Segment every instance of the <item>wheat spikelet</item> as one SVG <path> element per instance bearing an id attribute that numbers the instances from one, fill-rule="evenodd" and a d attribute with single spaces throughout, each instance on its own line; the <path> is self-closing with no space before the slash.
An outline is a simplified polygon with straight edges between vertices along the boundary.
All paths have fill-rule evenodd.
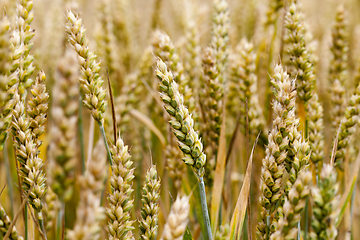
<path id="1" fill-rule="evenodd" d="M 193 92 L 190 84 L 185 76 L 184 71 L 184 67 L 176 50 L 173 43 L 171 41 L 169 36 L 165 33 L 158 30 L 154 32 L 152 45 L 155 50 L 156 55 L 160 57 L 165 63 L 169 68 L 172 73 L 173 73 L 175 82 L 179 85 L 179 90 L 184 96 L 184 104 L 188 107 L 190 112 L 194 112 L 195 104 L 194 106 Z"/>
<path id="2" fill-rule="evenodd" d="M 114 4 L 112 10 L 112 15 L 114 27 L 113 29 L 117 44 L 121 50 L 119 54 L 121 63 L 122 64 L 121 68 L 125 68 L 126 71 L 129 71 L 131 66 L 133 55 L 133 46 L 132 46 L 134 38 L 132 34 L 130 23 L 132 20 L 130 16 L 131 11 L 129 11 L 130 7 L 130 0 L 118 0 L 112 1 Z"/>
<path id="3" fill-rule="evenodd" d="M 319 100 L 317 93 L 314 93 L 312 97 L 308 103 L 308 114 L 307 116 L 308 120 L 309 138 L 309 142 L 311 150 L 311 154 L 310 158 L 312 162 L 316 167 L 316 172 L 318 169 L 318 164 L 322 162 L 324 158 L 324 136 L 323 113 L 323 108 Z"/>
<path id="4" fill-rule="evenodd" d="M 266 15 L 267 13 L 267 18 L 265 24 L 265 26 L 273 25 L 273 24 L 275 25 L 278 18 L 279 12 L 279 10 L 283 7 L 284 3 L 284 1 L 282 0 L 269 0 L 269 4 L 268 9 Z"/>
<path id="5" fill-rule="evenodd" d="M 45 196 L 45 203 L 44 213 L 46 221 L 46 232 L 48 233 L 55 230 L 54 228 L 55 226 L 57 214 L 60 206 L 59 207 L 59 202 L 57 196 L 50 187 L 49 187 Z"/>
<path id="6" fill-rule="evenodd" d="M 202 131 L 204 135 L 206 148 L 206 152 L 209 159 L 207 166 L 207 178 L 211 180 L 213 177 L 212 175 L 214 171 L 216 162 L 216 157 L 218 149 L 219 139 L 221 128 L 222 118 L 223 104 L 222 100 L 224 91 L 223 90 L 223 86 L 220 81 L 219 77 L 219 73 L 218 69 L 216 65 L 216 60 L 213 48 L 208 47 L 204 50 L 202 58 L 203 64 L 203 80 L 205 84 L 204 91 L 202 98 L 203 104 L 204 126 Z"/>
<path id="7" fill-rule="evenodd" d="M 210 45 L 213 48 L 216 61 L 216 66 L 219 73 L 220 83 L 223 83 L 225 77 L 223 72 L 225 69 L 228 53 L 229 32 L 230 28 L 229 6 L 226 0 L 214 0 L 214 9 L 212 25 L 212 30 L 211 34 L 212 34 Z"/>
<path id="8" fill-rule="evenodd" d="M 39 214 L 39 219 L 42 219 L 41 212 L 43 205 L 41 200 L 45 195 L 46 192 L 45 175 L 42 169 L 43 167 L 43 163 L 42 159 L 38 157 L 38 149 L 32 139 L 32 133 L 30 127 L 30 120 L 25 111 L 25 107 L 18 94 L 15 94 L 14 97 L 17 102 L 13 110 L 12 123 L 12 127 L 13 143 L 16 150 L 16 158 L 20 164 L 19 174 L 22 181 L 22 188 L 26 196 L 32 185 L 34 185 L 30 193 L 28 201 Z"/>
<path id="9" fill-rule="evenodd" d="M 204 166 L 206 162 L 206 156 L 203 151 L 203 146 L 197 132 L 194 129 L 194 123 L 192 118 L 184 104 L 183 96 L 179 92 L 177 83 L 173 79 L 172 73 L 168 71 L 165 63 L 159 58 L 157 61 L 157 68 L 156 72 L 157 76 L 161 82 L 159 85 L 161 91 L 160 96 L 164 104 L 164 107 L 171 117 L 170 123 L 173 132 L 178 141 L 179 147 L 184 154 L 183 161 L 188 165 L 194 167 L 197 171 L 197 175 L 201 177 L 204 175 Z"/>
<path id="10" fill-rule="evenodd" d="M 193 3 L 190 1 L 185 1 L 185 6 L 187 9 L 184 14 L 186 19 L 185 26 L 186 31 L 185 32 L 186 41 L 185 46 L 186 48 L 184 64 L 184 70 L 186 74 L 189 79 L 188 83 L 189 87 L 194 92 L 199 89 L 199 86 L 201 74 L 201 55 L 200 38 L 200 34 L 197 26 L 194 20 L 194 15 L 195 13 Z"/>
<path id="11" fill-rule="evenodd" d="M 355 130 L 360 118 L 359 113 L 359 108 L 358 106 L 360 102 L 360 85 L 358 85 L 356 89 L 354 94 L 349 99 L 348 105 L 345 110 L 344 115 L 342 118 L 339 136 L 337 140 L 337 146 L 334 163 L 337 168 L 343 169 L 343 162 L 345 159 L 345 153 L 351 139 L 350 137 L 354 134 Z"/>
<path id="12" fill-rule="evenodd" d="M 46 91 L 46 87 L 45 83 L 46 77 L 44 72 L 40 71 L 37 76 L 35 82 L 32 86 L 31 92 L 32 94 L 28 102 L 27 112 L 29 116 L 30 123 L 30 127 L 32 134 L 32 139 L 38 149 L 41 146 L 42 142 L 39 138 L 45 131 L 45 124 L 47 120 L 47 116 L 48 104 L 49 95 Z"/>
<path id="13" fill-rule="evenodd" d="M 132 183 L 134 176 L 134 170 L 132 167 L 133 162 L 131 161 L 131 157 L 128 151 L 128 147 L 124 145 L 123 140 L 119 137 L 117 140 L 116 145 L 111 146 L 111 151 L 113 158 L 112 172 L 110 181 L 112 192 L 108 197 L 109 206 L 106 211 L 108 218 L 109 239 L 134 239 L 132 231 L 134 229 L 132 220 L 130 220 L 130 215 L 133 204 L 133 200 L 130 194 L 133 192 Z"/>
<path id="14" fill-rule="evenodd" d="M 318 186 L 314 186 L 311 191 L 314 203 L 313 207 L 313 211 L 312 224 L 311 222 L 312 229 L 310 233 L 310 239 L 313 240 L 323 240 L 321 239 L 333 240 L 337 237 L 337 230 L 335 225 L 337 220 L 338 214 L 337 210 L 339 205 L 339 195 L 337 195 L 338 191 L 337 175 L 335 171 L 331 165 L 325 164 L 321 172 L 318 184 Z"/>
<path id="15" fill-rule="evenodd" d="M 307 170 L 309 166 L 310 154 L 310 148 L 309 143 L 305 141 L 300 139 L 300 141 L 295 140 L 294 145 L 294 149 L 296 153 L 294 160 L 292 163 L 292 167 L 289 173 L 289 175 L 285 189 L 285 193 L 288 195 L 292 187 L 297 179 L 299 174 L 303 171 Z"/>
<path id="16" fill-rule="evenodd" d="M 339 6 L 337 10 L 336 15 L 335 22 L 332 29 L 332 45 L 330 49 L 332 53 L 332 56 L 329 69 L 329 75 L 330 89 L 332 109 L 332 119 L 333 129 L 337 129 L 339 125 L 343 115 L 346 106 L 345 95 L 344 83 L 347 79 L 347 54 L 348 50 L 347 35 L 346 27 L 347 23 L 345 16 L 346 15 L 345 10 L 343 6 Z"/>
<path id="17" fill-rule="evenodd" d="M 271 235 L 271 240 L 280 240 L 291 239 L 296 240 L 298 232 L 297 225 L 301 218 L 301 214 L 305 206 L 307 198 L 310 193 L 310 188 L 312 180 L 311 172 L 307 171 L 302 171 L 293 186 L 290 190 L 288 196 L 285 201 L 284 206 L 284 218 L 280 219 L 278 225 L 278 229 L 275 233 Z"/>
<path id="18" fill-rule="evenodd" d="M 241 123 L 243 127 L 243 131 L 245 132 L 246 126 L 246 114 L 248 114 L 249 120 L 249 132 L 254 138 L 260 131 L 264 134 L 260 137 L 265 138 L 264 133 L 265 120 L 262 111 L 262 107 L 260 106 L 259 99 L 257 92 L 257 85 L 258 83 L 256 73 L 256 67 L 255 63 L 257 55 L 254 50 L 254 45 L 243 38 L 238 45 L 234 54 L 230 61 L 230 75 L 228 84 L 230 89 L 228 104 L 234 115 L 235 116 L 241 113 Z M 246 109 L 246 101 L 248 105 L 248 112 Z M 231 101 L 232 96 L 233 97 L 235 101 Z M 241 101 L 236 101 L 238 99 Z"/>
<path id="19" fill-rule="evenodd" d="M 260 203 L 262 207 L 261 220 L 258 224 L 258 239 L 269 239 L 268 231 L 274 232 L 276 229 L 276 219 L 271 218 L 269 224 L 267 224 L 268 220 L 276 209 L 277 204 L 283 199 L 282 196 L 283 194 L 281 190 L 282 179 L 285 169 L 285 162 L 287 157 L 288 159 L 289 139 L 294 131 L 294 121 L 295 115 L 294 111 L 296 94 L 295 85 L 295 79 L 290 79 L 287 73 L 283 70 L 281 65 L 275 65 L 274 74 L 272 81 L 275 98 L 273 102 L 274 117 L 273 120 L 273 127 L 269 133 L 268 138 L 268 144 L 266 147 L 266 155 L 262 162 L 260 190 L 261 192 Z"/>
<path id="20" fill-rule="evenodd" d="M 35 33 L 31 28 L 31 24 L 33 20 L 33 0 L 20 0 L 17 4 L 16 10 L 17 12 L 15 19 L 15 24 L 14 29 L 12 33 L 11 40 L 12 60 L 12 64 L 9 77 L 10 79 L 9 88 L 14 88 L 18 83 L 18 90 L 20 95 L 23 100 L 26 95 L 26 89 L 31 86 L 33 81 L 30 77 L 32 74 L 35 68 L 32 63 L 33 63 L 33 56 L 29 54 L 30 50 L 32 49 L 33 45 L 32 39 Z"/>
<path id="21" fill-rule="evenodd" d="M 150 167 L 145 177 L 145 183 L 143 187 L 142 193 L 142 197 L 141 201 L 142 203 L 141 214 L 142 218 L 139 223 L 140 233 L 140 239 L 145 240 L 156 240 L 158 232 L 158 216 L 159 208 L 158 201 L 160 197 L 160 180 L 157 176 L 157 171 L 155 165 Z"/>
<path id="22" fill-rule="evenodd" d="M 49 146 L 49 167 L 51 175 L 50 181 L 52 189 L 61 200 L 66 201 L 72 196 L 74 178 L 74 174 L 77 159 L 76 156 L 76 136 L 78 116 L 79 89 L 78 82 L 78 66 L 75 53 L 68 48 L 58 65 L 56 75 L 57 80 L 52 91 L 54 92 L 52 110 L 53 121 L 50 128 L 51 138 Z"/>
<path id="23" fill-rule="evenodd" d="M 9 79 L 7 75 L 10 69 L 10 41 L 9 36 L 10 38 L 9 32 L 10 22 L 6 16 L 2 16 L 0 20 L 0 113 L 0 150 L 2 150 L 6 141 L 11 122 L 11 115 L 14 102 L 12 99 L 12 93 L 8 89 Z"/>
<path id="24" fill-rule="evenodd" d="M 11 221 L 9 217 L 6 213 L 3 207 L 0 204 L 0 234 L 3 238 L 9 229 L 11 224 Z M 19 236 L 15 226 L 14 226 L 10 234 L 8 239 L 13 240 L 23 240 L 23 237 Z"/>
<path id="25" fill-rule="evenodd" d="M 310 61 L 310 54 L 307 48 L 305 40 L 305 36 L 306 30 L 303 23 L 302 13 L 298 10 L 298 6 L 293 2 L 290 6 L 285 18 L 285 27 L 287 28 L 287 32 L 284 41 L 286 45 L 286 51 L 289 56 L 288 62 L 287 63 L 289 75 L 293 78 L 297 78 L 297 91 L 299 99 L 306 103 L 312 96 L 312 90 L 314 86 L 315 80 L 315 76 L 313 73 L 313 65 Z"/>
<path id="26" fill-rule="evenodd" d="M 121 66 L 119 57 L 118 52 L 120 52 L 116 43 L 116 39 L 114 34 L 114 30 L 113 17 L 111 14 L 111 1 L 107 0 L 99 3 L 99 19 L 96 33 L 97 47 L 100 56 L 103 61 L 102 62 L 103 69 L 107 68 L 110 78 L 116 86 L 119 86 L 122 82 L 114 81 L 119 79 Z"/>
<path id="27" fill-rule="evenodd" d="M 99 74 L 100 70 L 99 62 L 96 61 L 97 56 L 89 50 L 88 45 L 88 41 L 85 35 L 85 29 L 82 25 L 82 20 L 76 16 L 70 11 L 68 11 L 67 16 L 68 21 L 67 22 L 65 30 L 68 35 L 68 39 L 70 43 L 75 50 L 78 54 L 78 61 L 81 67 L 81 76 L 79 80 L 81 88 L 85 94 L 85 99 L 82 101 L 85 105 L 91 112 L 95 120 L 102 123 L 103 121 L 103 117 L 107 104 L 105 99 L 106 95 L 106 91 L 102 87 L 103 81 Z"/>
<path id="28" fill-rule="evenodd" d="M 166 224 L 165 224 L 161 240 L 181 240 L 186 229 L 186 228 L 188 221 L 188 217 L 190 209 L 189 201 L 189 197 L 185 196 L 181 197 L 180 199 L 179 195 L 176 200 L 173 204 L 171 208 L 171 211 L 168 217 Z"/>

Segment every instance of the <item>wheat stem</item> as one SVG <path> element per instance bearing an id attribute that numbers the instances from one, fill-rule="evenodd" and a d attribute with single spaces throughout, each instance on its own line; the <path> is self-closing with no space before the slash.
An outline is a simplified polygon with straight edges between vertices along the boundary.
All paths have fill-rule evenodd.
<path id="1" fill-rule="evenodd" d="M 112 167 L 113 161 L 112 163 L 112 158 L 111 154 L 107 141 L 106 134 L 104 128 L 104 126 L 102 122 L 98 122 L 102 136 L 104 140 L 105 145 L 108 157 L 107 155 L 107 157 L 110 164 Z"/>
<path id="2" fill-rule="evenodd" d="M 208 209 L 206 197 L 205 186 L 203 179 L 203 177 L 200 177 L 199 180 L 198 184 L 199 184 L 200 195 L 200 199 L 202 208 L 203 218 L 204 218 L 206 227 L 208 240 L 212 240 L 212 234 L 210 221 Z"/>

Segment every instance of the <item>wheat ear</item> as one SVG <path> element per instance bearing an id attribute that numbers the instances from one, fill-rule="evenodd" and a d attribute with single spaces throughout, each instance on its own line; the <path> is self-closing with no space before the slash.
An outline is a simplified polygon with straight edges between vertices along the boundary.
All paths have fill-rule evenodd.
<path id="1" fill-rule="evenodd" d="M 11 38 L 12 60 L 12 65 L 9 76 L 10 80 L 9 84 L 9 88 L 17 87 L 22 100 L 23 102 L 26 95 L 26 89 L 32 85 L 33 81 L 30 77 L 36 68 L 33 65 L 33 61 L 34 57 L 29 53 L 33 46 L 32 38 L 34 37 L 35 32 L 31 28 L 31 24 L 33 20 L 33 0 L 20 0 L 17 4 L 17 13 L 15 19 L 15 26 Z"/>
<path id="2" fill-rule="evenodd" d="M 310 240 L 318 240 L 323 239 L 334 240 L 337 235 L 336 223 L 338 215 L 337 209 L 338 209 L 340 197 L 338 194 L 339 187 L 337 181 L 337 174 L 334 168 L 330 165 L 324 163 L 318 182 L 318 186 L 314 186 L 311 191 L 314 204 L 313 207 L 313 215 L 311 225 Z"/>
<path id="3" fill-rule="evenodd" d="M 150 167 L 145 177 L 145 183 L 143 187 L 142 193 L 142 197 L 141 201 L 142 203 L 141 214 L 142 218 L 139 223 L 140 232 L 140 240 L 156 240 L 158 233 L 158 222 L 159 206 L 158 201 L 160 197 L 160 179 L 158 179 L 156 167 L 155 165 Z"/>
<path id="4" fill-rule="evenodd" d="M 317 93 L 313 93 L 312 97 L 308 103 L 308 116 L 307 114 L 309 132 L 308 132 L 310 148 L 311 148 L 311 156 L 310 158 L 313 164 L 315 164 L 316 172 L 318 173 L 319 165 L 323 161 L 324 157 L 324 135 L 323 112 L 323 108 L 319 100 Z"/>
<path id="5" fill-rule="evenodd" d="M 271 240 L 280 240 L 291 239 L 295 240 L 297 238 L 298 232 L 297 226 L 301 218 L 301 214 L 306 204 L 307 199 L 310 193 L 310 188 L 312 181 L 312 177 L 311 172 L 307 171 L 302 171 L 293 186 L 290 190 L 288 196 L 285 201 L 284 206 L 284 218 L 280 219 L 278 225 L 278 229 L 275 233 L 271 235 Z"/>
<path id="6" fill-rule="evenodd" d="M 332 57 L 330 63 L 329 70 L 330 92 L 330 98 L 332 106 L 332 119 L 333 129 L 337 130 L 341 120 L 346 106 L 344 82 L 346 81 L 348 76 L 347 69 L 347 54 L 348 50 L 347 33 L 346 29 L 347 25 L 346 16 L 345 18 L 346 13 L 344 8 L 341 4 L 337 10 L 336 15 L 335 22 L 332 29 L 332 45 L 330 49 L 332 53 Z"/>
<path id="7" fill-rule="evenodd" d="M 133 207 L 134 200 L 131 196 L 133 189 L 132 185 L 134 176 L 134 170 L 132 166 L 133 162 L 131 161 L 131 157 L 128 151 L 128 148 L 119 136 L 117 139 L 116 145 L 112 145 L 111 152 L 115 163 L 112 166 L 112 171 L 110 181 L 112 192 L 108 197 L 109 206 L 106 211 L 108 218 L 109 239 L 122 239 L 127 240 L 134 239 L 132 231 L 134 229 L 130 214 Z"/>
<path id="8" fill-rule="evenodd" d="M 63 201 L 69 200 L 72 196 L 76 162 L 77 159 L 76 154 L 77 153 L 76 136 L 78 116 L 79 89 L 78 82 L 78 66 L 75 53 L 70 49 L 67 49 L 64 56 L 61 59 L 57 67 L 56 78 L 57 80 L 52 91 L 57 94 L 53 94 L 52 117 L 52 123 L 50 127 L 51 138 L 49 146 L 49 167 L 51 175 L 50 181 L 51 187 L 58 197 Z"/>
<path id="9" fill-rule="evenodd" d="M 306 30 L 303 21 L 302 15 L 298 8 L 297 4 L 293 2 L 290 6 L 285 18 L 285 27 L 287 28 L 287 32 L 284 41 L 286 45 L 286 51 L 289 57 L 287 65 L 288 65 L 288 72 L 292 78 L 296 78 L 297 82 L 297 91 L 299 99 L 306 103 L 312 96 L 312 91 L 314 87 L 315 80 L 315 76 L 313 72 L 313 65 L 310 61 L 310 54 L 307 48 L 305 40 L 305 36 Z"/>
<path id="10" fill-rule="evenodd" d="M 249 122 L 249 132 L 254 138 L 261 131 L 262 135 L 259 137 L 266 138 L 264 135 L 268 131 L 264 131 L 265 123 L 265 119 L 259 101 L 259 97 L 257 93 L 257 88 L 258 80 L 256 74 L 256 65 L 255 63 L 257 56 L 252 43 L 243 38 L 238 45 L 230 61 L 229 68 L 230 68 L 229 85 L 230 95 L 232 91 L 232 95 L 228 101 L 228 104 L 233 111 L 233 115 L 235 116 L 241 112 L 241 123 L 243 127 L 243 131 L 245 132 L 246 126 L 246 114 L 248 114 Z M 230 100 L 232 97 L 240 100 L 239 104 Z M 247 112 L 246 105 L 249 107 Z"/>
<path id="11" fill-rule="evenodd" d="M 157 76 L 161 82 L 159 85 L 161 91 L 160 95 L 164 105 L 165 109 L 171 117 L 170 124 L 174 134 L 178 141 L 179 147 L 184 154 L 183 161 L 188 165 L 194 167 L 197 171 L 199 176 L 203 176 L 204 172 L 204 167 L 206 160 L 206 156 L 203 150 L 203 146 L 197 132 L 196 133 L 193 127 L 194 123 L 192 117 L 184 104 L 183 96 L 179 92 L 177 83 L 173 79 L 172 73 L 168 71 L 165 63 L 159 58 L 157 62 L 157 68 L 156 72 Z"/>
<path id="12" fill-rule="evenodd" d="M 293 133 L 294 125 L 298 122 L 294 121 L 295 115 L 295 100 L 296 96 L 295 79 L 290 79 L 289 75 L 283 69 L 281 65 L 275 65 L 274 74 L 272 81 L 275 98 L 273 102 L 274 117 L 273 120 L 273 127 L 269 133 L 268 138 L 268 144 L 266 147 L 266 155 L 262 162 L 260 190 L 261 192 L 260 203 L 262 207 L 261 216 L 261 220 L 257 225 L 259 239 L 269 239 L 269 233 L 276 231 L 276 220 L 272 215 L 277 210 L 276 206 L 282 201 L 283 194 L 281 189 L 282 179 L 285 169 L 285 161 L 289 154 L 288 155 L 290 133 Z"/>
<path id="13" fill-rule="evenodd" d="M 36 144 L 36 148 L 39 148 L 43 142 L 39 138 L 45 131 L 45 125 L 47 120 L 47 116 L 48 104 L 49 95 L 46 91 L 46 87 L 45 83 L 46 77 L 44 72 L 40 71 L 37 76 L 35 82 L 32 86 L 31 91 L 32 95 L 28 102 L 27 114 L 28 112 L 30 123 L 30 129 L 32 133 L 32 141 Z"/>
<path id="14" fill-rule="evenodd" d="M 179 240 L 183 239 L 183 235 L 186 229 L 186 228 L 188 221 L 189 211 L 190 213 L 189 197 L 185 196 L 181 197 L 180 199 L 179 195 L 176 200 L 173 204 L 171 208 L 171 210 L 164 228 L 161 240 Z"/>
<path id="15" fill-rule="evenodd" d="M 81 88 L 85 94 L 85 98 L 83 102 L 87 108 L 91 111 L 93 118 L 97 121 L 102 124 L 103 120 L 103 116 L 107 105 L 107 103 L 105 99 L 106 95 L 106 90 L 102 88 L 103 81 L 100 75 L 100 64 L 97 60 L 97 56 L 89 50 L 88 45 L 88 41 L 85 35 L 85 29 L 82 24 L 82 20 L 78 17 L 74 15 L 71 11 L 68 11 L 67 16 L 68 21 L 65 29 L 68 36 L 69 42 L 78 54 L 78 61 L 80 65 L 81 71 L 81 76 L 79 80 Z"/>
<path id="16" fill-rule="evenodd" d="M 358 107 L 360 103 L 360 83 L 356 89 L 352 96 L 351 96 L 349 100 L 348 105 L 345 110 L 344 115 L 342 118 L 340 129 L 340 133 L 337 142 L 337 146 L 334 163 L 337 168 L 343 170 L 343 163 L 345 159 L 345 154 L 348 146 L 351 140 L 351 137 L 354 133 L 358 124 L 360 116 L 359 117 L 360 112 Z"/>
<path id="17" fill-rule="evenodd" d="M 12 94 L 8 87 L 10 80 L 7 75 L 10 69 L 11 52 L 10 51 L 10 33 L 9 35 L 10 22 L 6 16 L 2 16 L 0 20 L 0 150 L 2 150 L 4 146 L 7 139 L 8 133 L 10 126 L 12 117 L 11 115 L 14 102 L 12 98 Z"/>
<path id="18" fill-rule="evenodd" d="M 11 224 L 11 221 L 9 217 L 6 213 L 3 207 L 0 204 L 0 234 L 3 238 L 9 229 Z M 14 226 L 10 234 L 8 239 L 11 240 L 23 240 L 23 237 L 19 236 L 15 226 Z"/>
<path id="19" fill-rule="evenodd" d="M 219 73 L 218 69 L 216 65 L 216 60 L 214 50 L 209 47 L 204 50 L 202 58 L 203 64 L 203 80 L 205 84 L 204 91 L 202 98 L 204 111 L 203 110 L 204 120 L 204 125 L 203 131 L 206 147 L 206 151 L 209 161 L 207 165 L 207 175 L 213 174 L 215 169 L 217 150 L 218 152 L 219 139 L 221 128 L 222 119 L 223 103 L 223 98 L 224 90 L 219 78 Z M 211 175 L 207 177 L 211 179 L 213 178 Z"/>

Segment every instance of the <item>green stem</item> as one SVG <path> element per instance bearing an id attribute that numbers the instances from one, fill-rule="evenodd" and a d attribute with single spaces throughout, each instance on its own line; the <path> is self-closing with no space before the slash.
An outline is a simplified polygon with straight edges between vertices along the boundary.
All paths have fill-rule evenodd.
<path id="1" fill-rule="evenodd" d="M 301 240 L 301 231 L 300 220 L 298 223 L 298 229 L 297 240 Z"/>
<path id="2" fill-rule="evenodd" d="M 104 126 L 102 123 L 103 122 L 98 122 L 100 129 L 101 133 L 103 137 L 107 152 L 108 156 L 108 159 L 111 166 L 112 166 L 112 159 L 110 150 L 108 145 L 107 140 L 105 133 Z"/>
<path id="3" fill-rule="evenodd" d="M 354 187 L 355 190 L 353 191 L 351 199 L 350 212 L 350 223 L 351 235 L 351 239 L 353 239 L 353 235 L 352 226 L 353 216 L 354 204 L 356 192 L 356 186 L 357 182 L 355 182 Z"/>
<path id="4" fill-rule="evenodd" d="M 307 199 L 305 207 L 305 223 L 304 236 L 304 240 L 308 239 L 307 238 L 308 228 L 309 223 L 308 225 L 309 216 L 308 211 L 309 213 L 308 208 L 308 199 Z M 300 233 L 300 225 L 299 226 L 299 235 Z M 300 236 L 298 239 L 300 240 Z M 300 224 L 300 222 L 298 223 Z"/>
<path id="5" fill-rule="evenodd" d="M 212 234 L 210 220 L 209 216 L 207 203 L 206 196 L 205 187 L 203 179 L 203 177 L 201 177 L 200 176 L 199 181 L 200 197 L 202 209 L 203 215 L 205 222 L 208 236 L 208 240 L 212 240 Z"/>
<path id="6" fill-rule="evenodd" d="M 85 171 L 85 157 L 84 142 L 83 125 L 82 108 L 82 98 L 80 95 L 79 100 L 78 117 L 78 131 L 80 143 L 81 158 L 82 168 L 82 173 L 86 172 Z"/>
<path id="7" fill-rule="evenodd" d="M 24 222 L 25 232 L 25 240 L 28 240 L 28 208 L 27 204 L 25 204 L 24 211 L 24 216 L 25 224 Z"/>
<path id="8" fill-rule="evenodd" d="M 42 212 L 40 211 L 37 212 L 39 224 L 42 232 L 43 232 L 45 240 L 47 240 L 47 237 L 45 228 L 43 218 Z"/>

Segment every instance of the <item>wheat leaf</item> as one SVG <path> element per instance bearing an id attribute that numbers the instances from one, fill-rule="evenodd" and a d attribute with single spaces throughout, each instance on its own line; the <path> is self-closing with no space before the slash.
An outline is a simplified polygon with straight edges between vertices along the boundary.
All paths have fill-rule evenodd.
<path id="1" fill-rule="evenodd" d="M 250 189 L 251 178 L 252 164 L 253 156 L 254 152 L 260 133 L 259 133 L 255 142 L 252 149 L 250 157 L 248 162 L 246 171 L 243 183 L 237 202 L 233 215 L 231 219 L 230 228 L 230 240 L 239 240 L 241 236 L 243 224 L 244 224 L 245 217 Z"/>

